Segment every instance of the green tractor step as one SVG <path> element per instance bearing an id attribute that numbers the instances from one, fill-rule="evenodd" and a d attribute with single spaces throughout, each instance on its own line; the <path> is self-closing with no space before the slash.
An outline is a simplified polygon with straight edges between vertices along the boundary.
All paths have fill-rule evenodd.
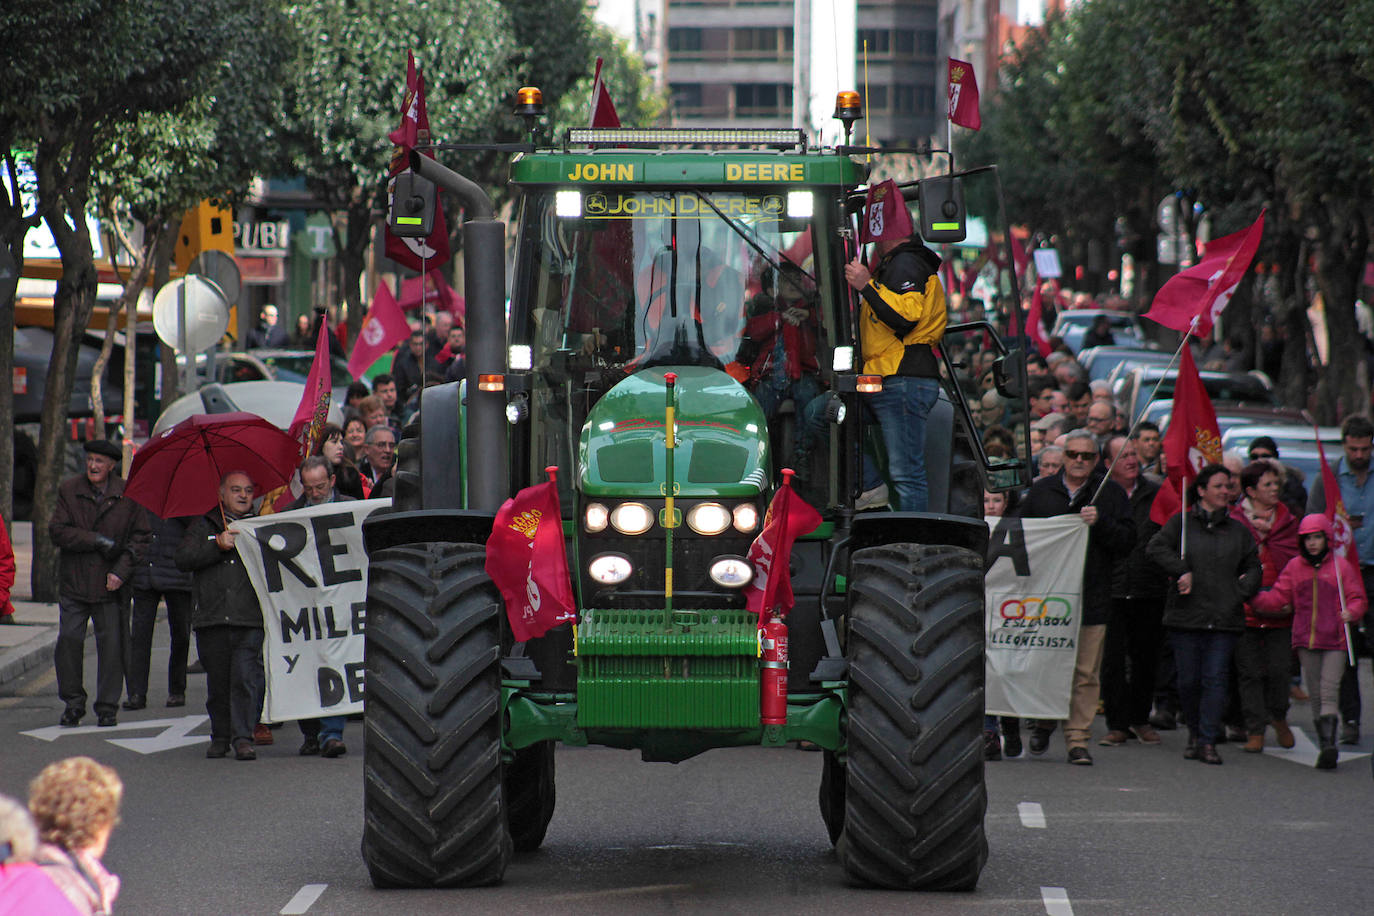
<path id="1" fill-rule="evenodd" d="M 578 627 L 577 648 L 579 671 L 577 694 L 577 726 L 585 728 L 702 729 L 758 728 L 760 687 L 756 615 L 744 610 L 674 611 L 671 628 L 665 628 L 662 610 L 586 610 Z"/>

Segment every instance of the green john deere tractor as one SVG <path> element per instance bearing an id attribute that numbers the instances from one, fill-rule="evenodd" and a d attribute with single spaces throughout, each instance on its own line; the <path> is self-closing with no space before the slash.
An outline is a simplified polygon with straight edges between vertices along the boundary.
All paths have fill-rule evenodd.
<path id="1" fill-rule="evenodd" d="M 558 148 L 525 148 L 511 165 L 519 212 L 507 313 L 506 227 L 476 184 L 418 154 L 394 196 L 390 223 L 397 233 L 427 234 L 437 187 L 459 196 L 465 210 L 467 381 L 428 388 L 400 443 L 393 511 L 368 521 L 364 857 L 377 887 L 473 886 L 500 882 L 513 852 L 538 848 L 555 809 L 555 743 L 639 749 L 645 761 L 678 762 L 712 748 L 811 742 L 823 749 L 819 813 L 853 882 L 907 889 L 973 889 L 987 857 L 981 730 L 984 680 L 983 559 L 988 539 L 980 493 L 1025 485 L 1025 460 L 986 457 L 961 387 L 969 339 L 1001 354 L 989 370 L 1009 396 L 1024 384 L 1024 359 L 983 320 L 950 323 L 940 353 L 947 377 L 928 424 L 929 512 L 856 511 L 866 461 L 881 471 L 884 450 L 861 393 L 882 380 L 861 374 L 853 299 L 841 267 L 854 256 L 868 169 L 856 148 L 811 149 L 800 130 L 569 130 Z M 483 568 L 495 511 L 517 490 L 545 480 L 544 468 L 556 466 L 578 621 L 515 644 L 500 595 Z M 759 619 L 745 609 L 749 549 L 786 467 L 824 521 L 792 549 L 786 724 L 761 723 Z M 1004 249 L 1008 235 L 995 170 L 983 169 L 904 185 L 924 237 L 971 278 L 984 305 L 1019 304 Z M 808 384 L 776 397 L 757 373 L 785 286 L 794 328 L 802 328 Z"/>

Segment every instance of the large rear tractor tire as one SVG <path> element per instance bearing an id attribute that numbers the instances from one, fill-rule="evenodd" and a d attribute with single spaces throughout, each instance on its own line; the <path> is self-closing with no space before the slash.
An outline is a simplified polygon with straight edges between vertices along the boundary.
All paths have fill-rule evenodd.
<path id="1" fill-rule="evenodd" d="M 503 795 L 500 710 L 501 598 L 484 570 L 485 549 L 473 544 L 416 544 L 381 550 L 371 557 L 367 599 L 363 857 L 377 887 L 443 887 L 489 885 L 500 882 L 513 850 Z"/>
<path id="2" fill-rule="evenodd" d="M 508 822 L 516 853 L 536 851 L 542 843 L 555 809 L 555 741 L 544 741 L 516 751 L 505 773 L 505 793 Z"/>
<path id="3" fill-rule="evenodd" d="M 986 804 L 982 749 L 984 702 L 984 596 L 981 557 L 959 547 L 893 544 L 854 551 L 849 580 L 852 597 L 848 629 L 849 695 L 843 824 L 836 847 L 839 858 L 852 882 L 886 888 L 940 891 L 973 890 L 988 855 L 983 823 Z"/>

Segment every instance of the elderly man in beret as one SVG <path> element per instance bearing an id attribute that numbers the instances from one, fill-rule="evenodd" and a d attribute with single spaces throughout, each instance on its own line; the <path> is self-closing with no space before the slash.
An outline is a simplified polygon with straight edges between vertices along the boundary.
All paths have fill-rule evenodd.
<path id="1" fill-rule="evenodd" d="M 83 682 L 84 647 L 88 621 L 95 625 L 98 667 L 95 709 L 100 727 L 116 726 L 116 715 L 123 688 L 123 660 L 127 636 L 128 583 L 152 536 L 144 509 L 123 496 L 124 480 L 114 471 L 123 454 L 111 441 L 86 441 L 86 473 L 62 482 L 48 532 L 60 552 L 59 599 L 59 633 L 54 654 L 59 695 L 66 707 L 59 724 L 75 727 L 85 714 L 87 697 Z"/>

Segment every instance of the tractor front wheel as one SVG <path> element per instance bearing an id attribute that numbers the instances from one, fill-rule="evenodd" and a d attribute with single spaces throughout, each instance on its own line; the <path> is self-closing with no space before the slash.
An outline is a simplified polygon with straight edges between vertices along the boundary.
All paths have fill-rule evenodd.
<path id="1" fill-rule="evenodd" d="M 886 888 L 946 891 L 974 889 L 987 856 L 984 822 L 986 803 L 982 750 L 984 691 L 984 599 L 981 557 L 959 547 L 893 544 L 854 551 L 849 582 L 852 596 L 848 628 L 849 700 L 843 800 L 844 814 L 837 844 L 838 856 L 852 882 Z"/>
<path id="2" fill-rule="evenodd" d="M 489 885 L 500 882 L 513 851 L 502 786 L 500 698 L 502 600 L 484 570 L 485 550 L 478 544 L 411 544 L 379 551 L 371 557 L 367 598 L 363 857 L 377 887 L 443 887 Z"/>

